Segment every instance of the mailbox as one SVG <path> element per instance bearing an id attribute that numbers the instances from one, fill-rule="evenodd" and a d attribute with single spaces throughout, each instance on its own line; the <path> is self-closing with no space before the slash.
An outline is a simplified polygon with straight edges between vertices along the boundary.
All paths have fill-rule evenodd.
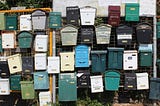
<path id="1" fill-rule="evenodd" d="M 125 50 L 123 54 L 123 70 L 137 70 L 138 68 L 138 55 L 137 50 Z"/>
<path id="2" fill-rule="evenodd" d="M 62 24 L 61 19 L 61 12 L 50 12 L 49 15 L 49 28 L 59 28 L 63 25 L 60 24 Z"/>
<path id="3" fill-rule="evenodd" d="M 77 77 L 77 81 L 79 89 L 80 88 L 89 88 L 90 84 L 90 74 L 89 70 L 78 70 Z"/>
<path id="4" fill-rule="evenodd" d="M 112 26 L 118 26 L 120 22 L 120 14 L 121 14 L 120 10 L 120 6 L 109 6 L 108 9 L 108 24 L 110 24 Z"/>
<path id="5" fill-rule="evenodd" d="M 148 77 L 148 73 L 136 73 L 137 83 L 137 90 L 142 90 L 149 89 L 149 82 Z"/>
<path id="6" fill-rule="evenodd" d="M 28 15 L 21 15 L 20 18 L 20 31 L 24 30 L 28 31 L 32 30 L 32 25 L 31 18 L 31 14 L 26 14 Z"/>
<path id="7" fill-rule="evenodd" d="M 52 100 L 51 101 L 52 96 L 51 98 L 51 92 L 49 91 L 42 91 L 40 92 L 39 93 L 39 102 L 40 106 L 51 106 Z"/>
<path id="8" fill-rule="evenodd" d="M 21 75 L 11 75 L 10 78 L 10 89 L 13 90 L 21 90 L 21 86 L 20 83 L 21 79 Z"/>
<path id="9" fill-rule="evenodd" d="M 126 3 L 125 6 L 125 21 L 139 21 L 139 3 Z"/>
<path id="10" fill-rule="evenodd" d="M 18 39 L 19 47 L 22 48 L 31 48 L 32 46 L 33 36 L 30 32 L 26 31 L 21 31 L 18 35 Z"/>
<path id="11" fill-rule="evenodd" d="M 50 57 L 52 56 L 48 57 L 48 69 L 47 69 L 49 74 L 55 74 L 60 73 L 60 57 L 56 56 Z"/>
<path id="12" fill-rule="evenodd" d="M 10 93 L 10 83 L 8 78 L 4 78 L 6 79 L 0 79 L 0 95 L 9 95 Z"/>
<path id="13" fill-rule="evenodd" d="M 6 15 L 6 23 L 5 21 L 6 26 L 6 30 L 17 30 L 18 24 L 18 22 L 17 15 Z"/>
<path id="14" fill-rule="evenodd" d="M 94 25 L 96 14 L 96 8 L 88 6 L 84 6 L 86 7 L 81 7 L 80 9 L 80 13 L 81 25 Z"/>
<path id="15" fill-rule="evenodd" d="M 122 26 L 117 27 L 116 31 L 117 37 L 117 44 L 120 45 L 130 45 L 132 41 L 132 37 L 133 29 L 132 28 L 125 25 L 120 25 Z"/>
<path id="16" fill-rule="evenodd" d="M 45 70 L 45 72 L 34 72 L 34 76 L 33 74 L 34 80 L 34 89 L 37 89 L 35 90 L 40 89 L 42 90 L 43 88 L 43 90 L 45 89 L 49 89 L 49 81 L 48 74 Z"/>
<path id="17" fill-rule="evenodd" d="M 81 35 L 81 43 L 84 44 L 92 44 L 93 43 L 94 31 L 93 27 L 92 26 L 90 27 L 81 27 L 80 31 Z"/>
<path id="18" fill-rule="evenodd" d="M 23 71 L 22 70 L 22 63 L 21 54 L 15 54 L 7 57 L 10 73 L 13 74 L 19 72 Z"/>
<path id="19" fill-rule="evenodd" d="M 75 52 L 75 67 L 89 67 L 89 47 L 86 45 L 78 45 L 77 47 L 76 45 Z"/>
<path id="20" fill-rule="evenodd" d="M 157 22 L 157 26 L 156 24 L 157 30 L 156 28 L 157 32 L 157 38 L 160 38 L 160 22 Z"/>
<path id="21" fill-rule="evenodd" d="M 8 65 L 7 58 L 5 57 L 0 57 L 0 77 L 3 78 L 9 78 L 10 77 L 10 73 Z"/>
<path id="22" fill-rule="evenodd" d="M 67 24 L 71 24 L 77 26 L 79 26 L 79 15 L 80 15 L 79 11 L 79 7 L 77 6 L 69 6 L 71 7 L 66 7 L 66 14 Z"/>
<path id="23" fill-rule="evenodd" d="M 0 52 L 3 52 L 2 43 L 2 36 L 0 36 Z"/>
<path id="24" fill-rule="evenodd" d="M 16 36 L 15 38 L 15 32 L 13 31 L 3 31 L 2 34 L 2 48 L 5 49 L 10 49 L 15 48 L 15 45 L 16 41 L 15 43 L 16 39 L 15 40 Z"/>
<path id="25" fill-rule="evenodd" d="M 145 43 L 146 44 L 151 43 L 152 35 L 152 29 L 151 25 L 150 25 L 146 23 L 141 23 L 137 25 L 136 30 L 137 42 L 140 43 L 144 44 Z"/>
<path id="26" fill-rule="evenodd" d="M 40 9 L 36 9 L 38 10 L 34 10 L 31 15 L 32 23 L 34 31 L 35 30 L 41 30 L 46 29 L 47 18 L 46 13 L 46 12 Z"/>
<path id="27" fill-rule="evenodd" d="M 123 54 L 124 48 L 118 48 L 112 47 L 108 47 L 108 69 L 122 69 L 123 65 Z"/>
<path id="28" fill-rule="evenodd" d="M 109 44 L 110 42 L 111 28 L 111 26 L 107 24 L 102 24 L 98 26 L 96 26 L 96 38 L 97 44 Z"/>
<path id="29" fill-rule="evenodd" d="M 153 52 L 152 47 L 154 45 L 150 44 L 140 44 L 139 47 L 139 51 L 138 49 L 139 53 L 139 65 L 142 66 L 148 67 L 152 66 L 152 61 L 153 63 L 152 59 L 153 61 L 152 57 L 153 53 L 151 52 Z"/>
<path id="30" fill-rule="evenodd" d="M 72 25 L 67 25 L 63 27 L 60 32 L 61 32 L 61 36 L 62 44 L 63 46 L 67 46 L 76 45 L 77 43 L 77 42 L 78 28 Z"/>
<path id="31" fill-rule="evenodd" d="M 40 52 L 47 52 L 48 48 L 48 35 L 36 35 L 35 42 L 35 51 Z"/>
<path id="32" fill-rule="evenodd" d="M 0 13 L 0 30 L 5 30 L 5 25 L 6 27 L 5 21 L 6 23 L 5 13 Z"/>
<path id="33" fill-rule="evenodd" d="M 91 84 L 91 93 L 96 93 L 105 91 L 102 89 L 104 88 L 103 83 L 102 75 L 98 75 L 96 76 L 90 76 Z"/>
<path id="34" fill-rule="evenodd" d="M 137 89 L 136 78 L 136 74 L 134 73 L 127 73 L 123 74 L 125 75 L 125 80 L 124 89 L 129 90 L 136 90 Z"/>
<path id="35" fill-rule="evenodd" d="M 62 52 L 60 53 L 61 65 L 61 71 L 74 71 L 74 52 Z"/>
<path id="36" fill-rule="evenodd" d="M 91 60 L 92 72 L 105 72 L 107 67 L 106 66 L 106 60 L 107 50 L 102 51 L 98 50 L 94 51 L 96 50 L 92 51 L 91 52 Z"/>
<path id="37" fill-rule="evenodd" d="M 22 70 L 24 74 L 31 74 L 34 70 L 34 60 L 32 56 L 22 56 Z"/>
<path id="38" fill-rule="evenodd" d="M 36 53 L 34 59 L 35 64 L 34 62 L 35 67 L 35 70 L 46 70 L 47 68 L 47 54 L 45 53 Z"/>
<path id="39" fill-rule="evenodd" d="M 59 86 L 59 91 L 58 89 L 59 95 L 59 101 L 76 101 L 77 99 L 77 82 L 76 73 L 62 73 L 60 74 L 59 75 L 59 82 L 58 80 Z"/>

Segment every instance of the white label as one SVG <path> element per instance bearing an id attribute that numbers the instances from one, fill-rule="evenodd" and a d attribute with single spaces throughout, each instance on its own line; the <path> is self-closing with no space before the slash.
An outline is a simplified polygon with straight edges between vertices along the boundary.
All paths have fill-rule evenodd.
<path id="1" fill-rule="evenodd" d="M 132 35 L 128 34 L 130 35 L 125 34 L 123 35 L 119 35 L 118 34 L 117 39 L 132 39 Z"/>

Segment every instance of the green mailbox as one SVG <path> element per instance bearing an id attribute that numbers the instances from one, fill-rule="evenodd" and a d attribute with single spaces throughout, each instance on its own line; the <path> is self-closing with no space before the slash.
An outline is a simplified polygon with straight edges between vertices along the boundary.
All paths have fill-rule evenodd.
<path id="1" fill-rule="evenodd" d="M 157 38 L 160 38 L 160 22 L 157 22 Z"/>
<path id="2" fill-rule="evenodd" d="M 139 21 L 139 3 L 126 3 L 125 6 L 125 21 Z"/>
<path id="3" fill-rule="evenodd" d="M 5 19 L 5 13 L 0 13 L 0 30 L 5 30 L 5 21 L 6 17 Z"/>
<path id="4" fill-rule="evenodd" d="M 50 12 L 49 15 L 49 28 L 56 28 L 54 29 L 59 28 L 61 27 L 61 12 Z"/>
<path id="5" fill-rule="evenodd" d="M 2 36 L 0 34 L 0 52 L 3 52 L 2 43 Z"/>
<path id="6" fill-rule="evenodd" d="M 20 83 L 21 79 L 21 75 L 11 75 L 10 78 L 10 89 L 13 90 L 21 90 L 21 86 Z"/>
<path id="7" fill-rule="evenodd" d="M 123 54 L 124 48 L 118 48 L 114 47 L 116 48 L 112 47 L 108 47 L 108 69 L 122 69 L 123 67 Z"/>
<path id="8" fill-rule="evenodd" d="M 160 59 L 157 59 L 156 61 L 156 65 L 159 71 L 160 69 Z"/>
<path id="9" fill-rule="evenodd" d="M 62 73 L 60 74 L 59 75 L 59 101 L 76 101 L 77 99 L 77 82 L 76 73 Z"/>
<path id="10" fill-rule="evenodd" d="M 113 70 L 109 70 L 105 72 L 105 90 L 114 91 L 118 90 L 120 81 L 120 73 L 117 71 Z"/>
<path id="11" fill-rule="evenodd" d="M 18 35 L 18 39 L 19 47 L 22 48 L 31 48 L 32 44 L 32 41 L 33 37 L 31 33 L 27 31 L 21 31 Z"/>
<path id="12" fill-rule="evenodd" d="M 140 44 L 139 47 L 139 66 L 144 66 L 148 67 L 152 66 L 152 59 L 153 61 L 152 54 L 152 44 Z"/>
<path id="13" fill-rule="evenodd" d="M 106 68 L 106 60 L 107 50 L 102 51 L 98 50 L 96 51 L 91 51 L 91 60 L 92 72 L 105 72 Z"/>
<path id="14" fill-rule="evenodd" d="M 6 24 L 5 22 L 6 26 L 6 30 L 17 30 L 17 25 L 18 27 L 17 22 L 18 24 L 17 20 L 18 21 L 17 19 L 17 15 L 6 15 Z"/>

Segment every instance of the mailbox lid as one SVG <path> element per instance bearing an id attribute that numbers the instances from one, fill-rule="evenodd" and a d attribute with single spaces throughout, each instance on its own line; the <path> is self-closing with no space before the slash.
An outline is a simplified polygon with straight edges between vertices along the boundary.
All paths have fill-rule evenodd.
<path id="1" fill-rule="evenodd" d="M 61 20 L 61 12 L 50 12 L 49 15 L 49 28 L 59 28 L 63 25 L 60 24 L 62 23 Z"/>
<path id="2" fill-rule="evenodd" d="M 55 74 L 60 73 L 60 58 L 61 57 L 57 56 L 50 57 L 52 56 L 48 57 L 48 68 L 47 69 L 49 74 L 53 74 L 51 73 Z"/>
<path id="3" fill-rule="evenodd" d="M 17 15 L 6 15 L 6 30 L 17 30 L 18 24 Z"/>
<path id="4" fill-rule="evenodd" d="M 127 90 L 136 90 L 137 86 L 136 81 L 136 74 L 134 73 L 124 73 L 125 77 L 125 81 L 124 88 Z"/>
<path id="5" fill-rule="evenodd" d="M 148 77 L 148 73 L 136 73 L 137 81 L 137 90 L 140 90 L 149 89 L 149 82 Z"/>
<path id="6" fill-rule="evenodd" d="M 90 85 L 90 74 L 89 70 L 78 70 L 77 77 L 77 79 L 78 87 L 83 88 L 88 88 Z"/>
<path id="7" fill-rule="evenodd" d="M 21 75 L 11 75 L 10 78 L 10 89 L 13 90 L 21 90 L 21 86 L 20 83 L 21 79 Z"/>
<path id="8" fill-rule="evenodd" d="M 31 14 L 27 14 L 25 15 L 21 15 L 20 18 L 20 31 L 24 30 L 28 31 L 32 30 L 32 25 L 31 18 Z"/>
<path id="9" fill-rule="evenodd" d="M 139 49 L 139 52 L 152 52 L 153 50 L 153 44 L 140 44 L 139 47 L 138 51 Z"/>
<path id="10" fill-rule="evenodd" d="M 36 35 L 35 42 L 35 51 L 40 52 L 46 52 L 48 49 L 48 35 Z"/>
<path id="11" fill-rule="evenodd" d="M 30 56 L 22 56 L 22 69 L 24 74 L 28 74 L 27 73 L 31 74 L 34 70 L 34 57 Z"/>
<path id="12" fill-rule="evenodd" d="M 34 65 L 35 69 L 36 70 L 46 70 L 47 68 L 47 54 L 45 53 L 35 53 L 34 59 L 34 63 L 35 67 Z"/>
<path id="13" fill-rule="evenodd" d="M 8 78 L 4 78 L 6 79 L 0 79 L 0 95 L 9 95 L 10 93 L 10 82 Z"/>

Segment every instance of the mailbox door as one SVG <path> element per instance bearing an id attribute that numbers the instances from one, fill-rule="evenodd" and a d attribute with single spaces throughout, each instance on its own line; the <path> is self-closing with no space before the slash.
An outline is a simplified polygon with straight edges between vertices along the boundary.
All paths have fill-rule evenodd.
<path id="1" fill-rule="evenodd" d="M 35 51 L 40 52 L 46 52 L 48 49 L 48 35 L 36 35 L 35 44 Z"/>
<path id="2" fill-rule="evenodd" d="M 60 57 L 56 56 L 57 57 L 48 57 L 48 73 L 55 73 L 53 74 L 57 73 L 60 73 Z"/>
<path id="3" fill-rule="evenodd" d="M 90 74 L 89 70 L 78 70 L 77 77 L 77 79 L 78 87 L 83 88 L 88 88 L 90 85 Z"/>
<path id="4" fill-rule="evenodd" d="M 139 54 L 140 60 L 140 64 L 138 65 L 143 66 L 149 66 L 147 67 L 152 66 L 152 59 L 153 61 L 152 56 L 152 52 L 140 52 Z"/>
<path id="5" fill-rule="evenodd" d="M 17 15 L 14 15 L 10 16 L 12 15 L 8 16 L 10 15 L 6 16 L 6 30 L 17 30 L 18 24 L 17 26 L 18 20 L 17 19 Z"/>
<path id="6" fill-rule="evenodd" d="M 31 17 L 31 15 L 29 14 L 25 15 L 21 15 L 20 18 L 20 31 L 24 30 L 28 31 L 32 30 Z"/>
<path id="7" fill-rule="evenodd" d="M 124 88 L 127 90 L 136 90 L 137 86 L 136 88 L 136 74 L 134 73 L 125 73 L 125 83 Z"/>
<path id="8" fill-rule="evenodd" d="M 148 77 L 148 73 L 136 73 L 137 81 L 137 90 L 140 90 L 149 89 L 149 82 Z"/>
<path id="9" fill-rule="evenodd" d="M 2 48 L 6 49 L 10 48 L 14 48 L 15 46 L 15 37 L 14 33 L 2 33 Z"/>
<path id="10" fill-rule="evenodd" d="M 81 27 L 81 43 L 86 44 L 92 44 L 93 42 L 94 31 L 92 27 L 88 27 L 87 29 L 87 27 L 83 27 L 82 29 Z"/>
<path id="11" fill-rule="evenodd" d="M 47 58 L 46 60 L 47 56 L 46 58 L 46 53 L 36 53 L 34 59 L 35 57 L 35 70 L 46 70 L 47 66 Z"/>
<path id="12" fill-rule="evenodd" d="M 5 14 L 4 13 L 0 13 L 0 30 L 5 30 L 5 22 L 6 18 L 5 20 Z"/>
<path id="13" fill-rule="evenodd" d="M 33 62 L 33 57 L 29 56 L 23 56 L 22 59 L 22 67 L 23 73 L 32 73 L 34 69 L 34 62 L 33 64 L 34 60 Z"/>
<path id="14" fill-rule="evenodd" d="M 9 78 L 10 74 L 8 64 L 6 57 L 0 57 L 0 77 L 3 78 Z"/>
<path id="15" fill-rule="evenodd" d="M 10 93 L 10 88 L 9 79 L 0 79 L 0 95 L 9 95 Z"/>
<path id="16" fill-rule="evenodd" d="M 20 86 L 21 76 L 19 75 L 11 75 L 10 78 L 10 89 L 13 90 L 21 90 L 21 84 Z"/>
<path id="17" fill-rule="evenodd" d="M 62 26 L 61 23 L 61 12 L 50 12 L 49 15 L 49 27 L 52 28 L 60 28 Z"/>

